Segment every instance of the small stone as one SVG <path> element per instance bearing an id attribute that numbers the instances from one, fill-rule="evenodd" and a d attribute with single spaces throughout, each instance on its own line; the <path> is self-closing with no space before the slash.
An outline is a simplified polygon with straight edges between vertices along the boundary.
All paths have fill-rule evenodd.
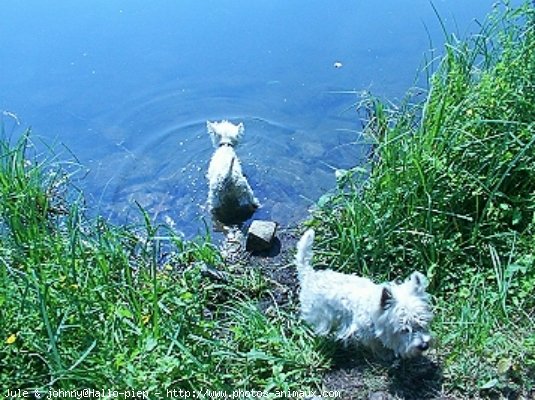
<path id="1" fill-rule="evenodd" d="M 246 250 L 253 252 L 259 252 L 266 251 L 270 250 L 276 233 L 277 225 L 275 222 L 271 221 L 254 220 L 251 224 L 249 228 L 248 233 L 246 244 Z"/>

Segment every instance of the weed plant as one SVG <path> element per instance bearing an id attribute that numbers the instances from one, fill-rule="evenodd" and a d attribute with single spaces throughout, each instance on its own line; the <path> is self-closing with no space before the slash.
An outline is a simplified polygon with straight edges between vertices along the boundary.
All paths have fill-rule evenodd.
<path id="1" fill-rule="evenodd" d="M 269 296 L 269 288 L 256 271 L 243 272 L 245 265 L 225 266 L 217 249 L 206 236 L 186 242 L 170 229 L 152 224 L 148 215 L 144 212 L 145 227 L 114 226 L 101 218 L 91 219 L 85 217 L 83 200 L 79 194 L 70 195 L 69 178 L 59 164 L 33 160 L 28 151 L 32 143 L 27 132 L 13 145 L 6 139 L 0 141 L 0 350 L 0 392 L 3 397 L 8 390 L 25 389 L 42 391 L 83 389 L 148 390 L 150 398 L 165 398 L 168 390 L 266 390 L 302 390 L 312 387 L 318 379 L 317 370 L 326 365 L 326 360 L 316 349 L 315 341 L 304 327 L 287 317 L 287 311 L 274 307 L 268 315 L 258 311 L 255 299 Z M 211 266 L 231 272 L 227 283 L 220 283 L 203 275 L 204 266 Z M 168 239 L 164 250 L 160 240 L 163 234 Z"/>
<path id="2" fill-rule="evenodd" d="M 339 270 L 373 276 L 378 280 L 407 276 L 413 269 L 427 273 L 436 302 L 436 320 L 434 327 L 438 340 L 436 353 L 443 364 L 445 390 L 469 396 L 506 395 L 531 391 L 535 377 L 535 215 L 535 13 L 530 1 L 516 9 L 506 6 L 490 15 L 479 34 L 462 41 L 448 34 L 443 58 L 429 80 L 429 90 L 426 101 L 414 104 L 410 96 L 396 109 L 369 95 L 364 101 L 367 115 L 364 133 L 373 143 L 373 160 L 370 168 L 355 167 L 340 177 L 338 190 L 320 205 L 311 223 L 320 231 L 319 252 L 326 263 Z"/>

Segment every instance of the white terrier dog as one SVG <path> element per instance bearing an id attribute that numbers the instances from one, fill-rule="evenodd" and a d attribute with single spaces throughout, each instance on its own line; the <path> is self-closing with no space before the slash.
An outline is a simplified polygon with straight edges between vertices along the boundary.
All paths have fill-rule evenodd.
<path id="1" fill-rule="evenodd" d="M 296 261 L 301 288 L 300 297 L 302 318 L 314 327 L 316 333 L 320 335 L 333 334 L 335 338 L 346 342 L 354 340 L 378 352 L 385 348 L 393 351 L 396 356 L 407 358 L 420 355 L 430 347 L 431 337 L 428 329 L 432 316 L 428 295 L 425 291 L 427 284 L 426 278 L 420 272 L 415 272 L 403 283 L 386 283 L 378 285 L 365 278 L 336 272 L 331 270 L 323 270 L 315 271 L 311 265 L 314 231 L 311 229 L 306 232 L 297 245 Z"/>
<path id="2" fill-rule="evenodd" d="M 216 219 L 222 223 L 231 224 L 239 223 L 249 218 L 260 205 L 242 171 L 241 166 L 234 149 L 244 132 L 243 123 L 235 125 L 228 121 L 224 120 L 220 122 L 207 122 L 207 129 L 213 144 L 216 149 L 213 155 L 208 169 L 207 178 L 209 182 L 208 207 Z"/>

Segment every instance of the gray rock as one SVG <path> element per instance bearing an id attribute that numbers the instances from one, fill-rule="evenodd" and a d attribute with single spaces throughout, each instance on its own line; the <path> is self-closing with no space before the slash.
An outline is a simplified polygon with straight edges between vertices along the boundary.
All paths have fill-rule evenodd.
<path id="1" fill-rule="evenodd" d="M 275 222 L 271 221 L 254 220 L 249 227 L 246 244 L 246 250 L 253 252 L 259 252 L 266 251 L 270 250 L 276 233 L 277 225 Z"/>

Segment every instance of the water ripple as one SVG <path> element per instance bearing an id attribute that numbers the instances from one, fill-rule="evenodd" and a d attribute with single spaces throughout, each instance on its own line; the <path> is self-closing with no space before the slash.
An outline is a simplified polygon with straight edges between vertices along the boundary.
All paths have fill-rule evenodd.
<path id="1" fill-rule="evenodd" d="M 177 228 L 189 237 L 204 229 L 202 219 L 211 220 L 205 209 L 208 185 L 205 176 L 213 148 L 206 130 L 206 120 L 225 119 L 245 123 L 245 135 L 236 150 L 244 171 L 262 205 L 254 217 L 274 220 L 283 225 L 293 224 L 306 217 L 308 209 L 319 196 L 334 185 L 334 173 L 329 166 L 342 167 L 353 165 L 360 156 L 358 146 L 353 144 L 354 134 L 340 133 L 330 128 L 333 118 L 322 121 L 316 114 L 314 120 L 302 112 L 317 112 L 318 105 L 304 99 L 289 99 L 281 112 L 274 111 L 273 105 L 280 97 L 275 89 L 278 85 L 268 82 L 260 88 L 242 87 L 220 88 L 216 91 L 177 89 L 158 94 L 147 94 L 122 106 L 122 110 L 104 120 L 100 129 L 102 136 L 115 143 L 114 149 L 101 164 L 101 169 L 95 175 L 103 187 L 100 199 L 101 210 L 114 219 L 131 217 L 139 213 L 133 205 L 136 201 L 158 221 L 174 221 Z M 343 122 L 334 120 L 335 126 L 343 126 Z"/>

